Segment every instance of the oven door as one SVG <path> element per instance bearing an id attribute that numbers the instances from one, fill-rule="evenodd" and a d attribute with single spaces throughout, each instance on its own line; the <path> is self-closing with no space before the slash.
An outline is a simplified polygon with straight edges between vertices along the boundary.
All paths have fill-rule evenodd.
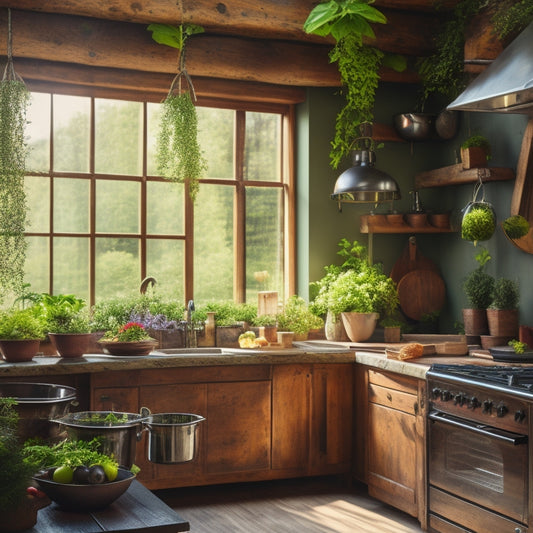
<path id="1" fill-rule="evenodd" d="M 527 523 L 528 463 L 528 440 L 527 435 L 512 433 L 433 410 L 429 415 L 429 480 L 430 484 L 454 495 L 523 523 Z"/>

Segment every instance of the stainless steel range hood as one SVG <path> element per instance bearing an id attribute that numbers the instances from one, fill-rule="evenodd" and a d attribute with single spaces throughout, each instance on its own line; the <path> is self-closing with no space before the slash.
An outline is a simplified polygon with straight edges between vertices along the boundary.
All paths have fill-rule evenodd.
<path id="1" fill-rule="evenodd" d="M 446 108 L 450 110 L 477 111 L 486 111 L 529 114 L 533 115 L 533 22 L 511 43 L 507 46 L 494 62 L 469 85 L 462 94 Z"/>

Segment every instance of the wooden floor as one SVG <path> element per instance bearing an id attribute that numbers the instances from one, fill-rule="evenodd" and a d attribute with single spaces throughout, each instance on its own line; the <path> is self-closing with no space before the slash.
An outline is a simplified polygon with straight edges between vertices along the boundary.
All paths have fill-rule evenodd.
<path id="1" fill-rule="evenodd" d="M 304 479 L 199 487 L 156 491 L 157 495 L 176 511 L 184 519 L 190 521 L 191 533 L 261 533 L 265 532 L 286 533 L 409 533 L 422 531 L 417 520 L 367 496 L 365 485 L 354 485 L 349 487 L 338 478 L 312 478 Z"/>

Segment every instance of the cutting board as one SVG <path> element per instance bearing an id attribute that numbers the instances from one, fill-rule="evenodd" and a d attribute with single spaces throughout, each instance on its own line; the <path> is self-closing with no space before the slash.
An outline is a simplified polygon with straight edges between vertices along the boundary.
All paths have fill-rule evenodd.
<path id="1" fill-rule="evenodd" d="M 418 269 L 407 273 L 401 279 L 397 287 L 400 306 L 405 315 L 415 320 L 421 320 L 424 316 L 441 310 L 444 306 L 446 295 L 445 285 L 443 280 L 437 272 L 430 270 L 424 270 Z"/>
<path id="2" fill-rule="evenodd" d="M 430 259 L 423 256 L 417 248 L 416 237 L 411 235 L 402 253 L 402 254 L 394 264 L 390 274 L 391 279 L 398 284 L 403 277 L 410 272 L 418 269 L 439 272 L 438 266 Z"/>

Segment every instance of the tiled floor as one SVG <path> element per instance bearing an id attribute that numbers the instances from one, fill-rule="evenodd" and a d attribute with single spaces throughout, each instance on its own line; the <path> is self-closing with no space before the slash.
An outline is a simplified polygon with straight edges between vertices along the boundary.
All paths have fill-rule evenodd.
<path id="1" fill-rule="evenodd" d="M 347 486 L 338 478 L 312 478 L 305 479 L 191 488 L 157 491 L 157 495 L 161 498 L 191 524 L 191 533 L 264 533 L 268 532 L 285 533 L 407 533 L 422 531 L 417 520 L 368 496 L 364 485 Z"/>

